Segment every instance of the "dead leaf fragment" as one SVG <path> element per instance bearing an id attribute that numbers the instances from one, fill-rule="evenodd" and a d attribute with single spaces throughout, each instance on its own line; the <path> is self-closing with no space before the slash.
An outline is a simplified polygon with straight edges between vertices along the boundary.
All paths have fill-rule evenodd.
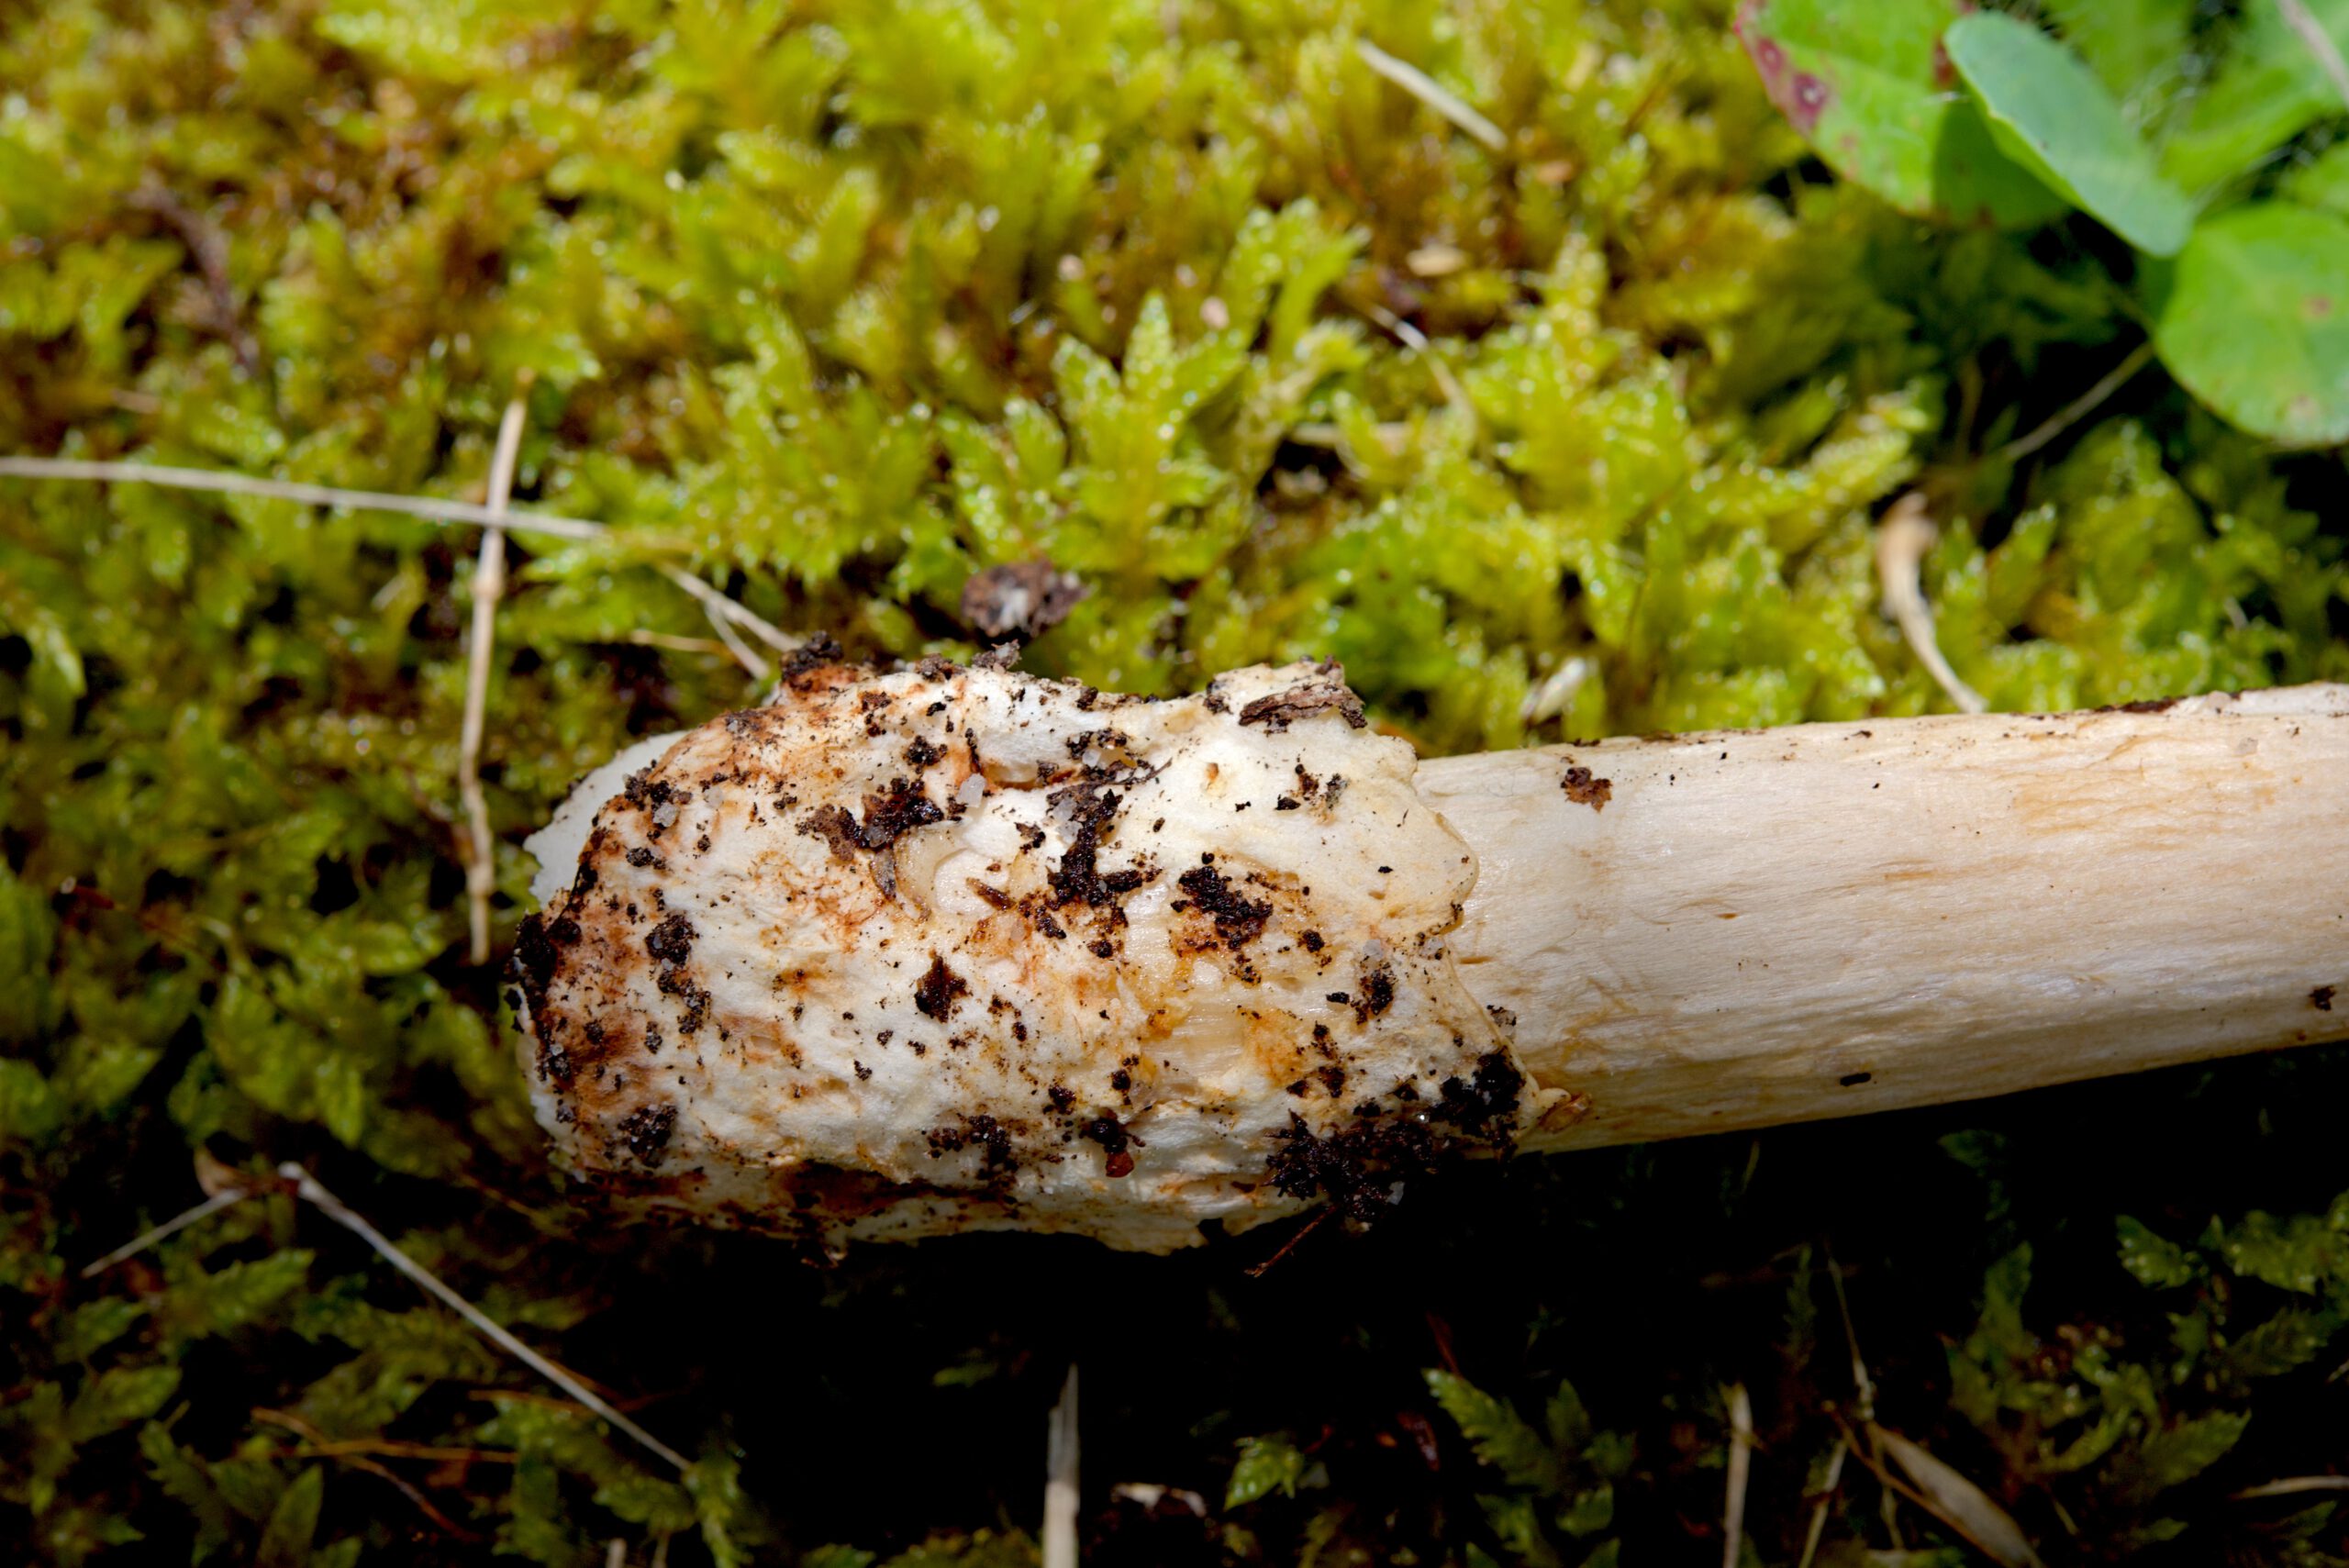
<path id="1" fill-rule="evenodd" d="M 1868 1430 L 1917 1489 L 1917 1500 L 1940 1520 L 2004 1568 L 2044 1568 L 2029 1540 L 2013 1518 L 1966 1477 L 1917 1444 L 1897 1433 L 1871 1423 Z"/>
<path id="2" fill-rule="evenodd" d="M 1074 574 L 1058 570 L 1048 559 L 1040 558 L 992 567 L 974 574 L 965 584 L 959 601 L 963 620 L 986 639 L 996 639 L 1016 637 L 1031 640 L 1062 621 L 1090 594 L 1090 588 Z"/>

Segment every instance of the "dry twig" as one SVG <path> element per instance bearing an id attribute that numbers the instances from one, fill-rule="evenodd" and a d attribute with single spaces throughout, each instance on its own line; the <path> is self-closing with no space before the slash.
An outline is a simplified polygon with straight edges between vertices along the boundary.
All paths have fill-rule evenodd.
<path id="1" fill-rule="evenodd" d="M 1507 136 L 1496 124 L 1416 67 L 1383 50 L 1366 39 L 1357 39 L 1355 51 L 1366 65 L 1415 97 L 1492 151 L 1502 152 L 1508 145 Z"/>
<path id="2" fill-rule="evenodd" d="M 293 1186 L 297 1195 L 332 1220 L 359 1236 L 391 1264 L 457 1314 L 486 1338 L 562 1390 L 566 1395 L 680 1471 L 689 1469 L 689 1462 L 585 1385 L 578 1378 L 531 1349 L 402 1251 L 369 1222 L 340 1201 L 300 1165 L 290 1162 L 279 1166 L 277 1173 Z"/>
<path id="3" fill-rule="evenodd" d="M 246 1190 L 233 1187 L 222 1190 L 177 1216 L 154 1227 L 85 1266 L 81 1272 L 81 1278 L 91 1278 L 125 1261 L 192 1224 L 243 1200 L 249 1194 Z"/>
<path id="4" fill-rule="evenodd" d="M 503 527 L 484 527 L 473 581 L 473 600 L 465 703 L 461 731 L 459 786 L 470 829 L 466 869 L 469 901 L 470 962 L 476 966 L 487 963 L 491 952 L 489 904 L 495 882 L 495 844 L 479 773 L 497 608 L 506 579 L 506 538 Z M 507 515 L 527 409 L 519 393 L 507 406 L 501 424 L 487 487 L 486 506 L 500 520 Z"/>
<path id="5" fill-rule="evenodd" d="M 594 539 L 605 532 L 603 525 L 584 519 L 531 512 L 506 512 L 459 501 L 263 479 L 241 473 L 145 463 L 7 456 L 0 458 L 0 476 L 104 483 L 136 483 L 177 489 L 248 495 L 306 505 L 394 513 L 441 524 L 473 524 L 575 539 Z"/>
<path id="6" fill-rule="evenodd" d="M 308 1451 L 290 1456 L 296 1458 L 331 1458 L 382 1478 L 404 1495 L 422 1513 L 443 1532 L 463 1542 L 477 1542 L 484 1538 L 453 1520 L 411 1483 L 373 1458 L 356 1445 L 332 1442 L 318 1429 L 291 1413 L 257 1407 L 252 1413 L 254 1419 L 295 1432 L 312 1444 Z"/>

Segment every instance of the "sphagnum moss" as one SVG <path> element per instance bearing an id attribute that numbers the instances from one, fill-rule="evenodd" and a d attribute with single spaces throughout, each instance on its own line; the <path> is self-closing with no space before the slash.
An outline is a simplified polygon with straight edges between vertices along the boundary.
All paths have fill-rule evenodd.
<path id="1" fill-rule="evenodd" d="M 1030 659 L 1101 684 L 1153 692 L 1257 659 L 1335 655 L 1380 715 L 1433 751 L 1562 735 L 1923 711 L 1939 699 L 1875 606 L 1868 519 L 1882 502 L 1924 485 L 1944 527 L 1923 584 L 1957 673 L 1999 706 L 2054 706 L 2349 673 L 2340 634 L 2342 534 L 2294 503 L 2284 467 L 2143 384 L 2018 472 L 1998 445 L 2069 399 L 2129 350 L 2095 261 L 2059 241 L 1932 232 L 1818 176 L 1750 73 L 1715 5 L 0 3 L 0 450 L 138 457 L 378 489 L 476 494 L 501 407 L 527 378 L 530 403 L 518 495 L 612 525 L 604 538 L 525 555 L 500 613 L 484 777 L 499 837 L 500 936 L 521 912 L 519 840 L 577 773 L 630 737 L 754 695 L 708 641 L 699 607 L 652 568 L 683 562 L 773 618 L 869 652 L 968 652 L 954 605 L 981 567 L 1045 555 L 1094 587 Z M 1520 1179 L 1464 1227 L 1407 1218 L 1349 1249 L 1293 1260 L 1250 1294 L 1216 1264 L 1128 1266 L 1044 1246 L 858 1262 L 830 1276 L 728 1240 L 614 1237 L 549 1185 L 496 1018 L 495 984 L 466 962 L 457 783 L 469 540 L 384 515 L 327 516 L 275 502 L 0 484 L 0 1536 L 55 1562 L 161 1551 L 269 1562 L 770 1559 L 853 1535 L 885 1546 L 956 1529 L 911 1561 L 1027 1562 L 1041 1411 L 1071 1354 L 1087 1364 L 1089 1527 L 1102 1559 L 1571 1560 L 1595 1540 L 1681 1555 L 1717 1516 L 1724 1418 L 1711 1391 L 1782 1367 L 1748 1529 L 1767 1557 L 1798 1549 L 1803 1475 L 1846 1398 L 1813 1244 L 1834 1232 L 1889 1401 L 2040 1529 L 2092 1520 L 2087 1547 L 2115 1552 L 2175 1534 L 2173 1485 L 2242 1438 L 2244 1400 L 2270 1386 L 2260 1463 L 2314 1470 L 2343 1457 L 2292 1414 L 2324 1396 L 2285 1374 L 2315 1365 L 2342 1313 L 2341 1225 L 2253 1218 L 2199 1251 L 2123 1231 L 2123 1261 L 2151 1287 L 2194 1294 L 2172 1348 L 2131 1341 L 2161 1321 L 2076 1265 L 2053 1287 L 2089 1328 L 2022 1327 L 2019 1251 L 1995 1272 L 1981 1326 L 1941 1365 L 1935 1330 L 1964 1335 L 1969 1271 L 2037 1239 L 2168 1206 L 2321 1203 L 2327 1135 L 2251 1066 L 2212 1076 L 2192 1103 L 2198 1147 L 2278 1174 L 2066 1181 L 2056 1202 L 1994 1202 L 1950 1185 L 1933 1121 L 1575 1162 Z M 252 1200 L 168 1240 L 94 1284 L 74 1266 L 192 1200 L 191 1150 L 249 1172 L 306 1160 L 494 1313 L 705 1456 L 681 1485 L 546 1401 L 450 1318 L 281 1197 Z M 2176 1135 L 2159 1092 L 2107 1089 L 2071 1109 L 1966 1112 L 2108 1168 Z M 2341 1549 L 2324 1518 L 2231 1514 L 2189 1493 L 2194 1530 L 2280 1562 Z M 1363 64 L 1359 39 L 1445 83 L 1507 133 L 1495 151 Z M 1497 1471 L 1439 1440 L 1419 1366 L 1555 1390 L 1544 1429 L 1458 1380 L 1436 1388 L 1451 1420 Z M 1528 1282 L 1508 1262 L 1529 1229 L 1572 1230 L 1586 1277 Z M 1220 1493 L 1234 1441 L 1261 1435 L 1206 1518 L 1162 1495 L 1154 1511 L 1103 1490 L 1119 1479 Z M 1759 1269 L 1784 1307 L 1646 1282 Z M 2298 1305 L 2231 1339 L 2222 1304 L 2277 1289 Z M 1569 659 L 1594 673 L 1530 725 L 1524 699 Z M 1981 1135 L 1950 1146 L 1999 1184 L 2027 1162 Z M 1882 1540 L 1848 1486 L 1833 1536 Z M 1595 1426 L 1560 1373 L 1613 1402 Z"/>

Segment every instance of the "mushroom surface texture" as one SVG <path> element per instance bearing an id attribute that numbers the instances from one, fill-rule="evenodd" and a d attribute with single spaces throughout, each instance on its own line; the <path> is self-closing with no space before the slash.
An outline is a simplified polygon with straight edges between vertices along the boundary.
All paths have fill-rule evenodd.
<path id="1" fill-rule="evenodd" d="M 1508 1150 L 1525 1126 L 1574 1115 L 1572 1095 L 1533 1086 L 1499 1024 L 1460 982 L 1445 945 L 1476 876 L 1469 847 L 1415 792 L 1413 749 L 1371 729 L 1335 666 L 1305 664 L 1230 672 L 1197 696 L 1153 702 L 996 669 L 930 662 L 887 673 L 820 662 L 788 673 L 771 704 L 645 744 L 590 776 L 532 845 L 543 909 L 524 922 L 513 966 L 537 1109 L 568 1166 L 629 1203 L 787 1235 L 818 1247 L 991 1228 L 1084 1233 L 1120 1248 L 1162 1251 L 1198 1242 L 1203 1221 L 1236 1230 L 1323 1201 L 1366 1218 L 1419 1174 L 1466 1155 Z"/>

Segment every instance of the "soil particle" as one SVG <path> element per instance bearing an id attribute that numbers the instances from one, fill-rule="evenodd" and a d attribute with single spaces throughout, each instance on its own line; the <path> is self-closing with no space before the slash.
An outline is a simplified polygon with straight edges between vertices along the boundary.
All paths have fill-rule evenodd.
<path id="1" fill-rule="evenodd" d="M 675 1124 L 677 1113 L 674 1106 L 664 1105 L 657 1107 L 642 1106 L 629 1113 L 620 1123 L 620 1131 L 629 1150 L 638 1161 L 647 1165 L 658 1165 L 663 1158 Z"/>
<path id="2" fill-rule="evenodd" d="M 798 821 L 796 828 L 801 835 L 822 839 L 829 845 L 834 860 L 852 864 L 860 843 L 854 817 L 840 806 L 828 804 L 817 807 Z"/>
<path id="3" fill-rule="evenodd" d="M 646 949 L 656 960 L 672 964 L 683 964 L 689 960 L 693 944 L 698 934 L 684 914 L 673 914 L 653 928 L 646 938 Z"/>
<path id="4" fill-rule="evenodd" d="M 2337 993 L 2337 986 L 2328 984 L 2319 986 L 2311 990 L 2309 995 L 2310 1002 L 2316 1010 L 2329 1012 L 2332 1010 L 2332 1005 Z"/>
<path id="5" fill-rule="evenodd" d="M 1212 918 L 1219 940 L 1235 951 L 1261 934 L 1274 911 L 1271 903 L 1244 898 L 1215 867 L 1204 864 L 1181 873 L 1176 883 L 1197 908 Z"/>
<path id="6" fill-rule="evenodd" d="M 1515 1119 L 1523 1086 L 1523 1075 L 1503 1051 L 1490 1051 L 1479 1058 L 1473 1080 L 1448 1077 L 1442 1085 L 1440 1105 L 1430 1114 L 1474 1134 L 1505 1133 Z"/>
<path id="7" fill-rule="evenodd" d="M 1104 1115 L 1089 1121 L 1078 1129 L 1079 1136 L 1101 1145 L 1107 1157 L 1105 1173 L 1112 1178 L 1123 1177 L 1133 1170 L 1135 1162 L 1129 1146 L 1137 1141 L 1114 1115 Z"/>
<path id="8" fill-rule="evenodd" d="M 1105 773 L 1051 793 L 1052 806 L 1066 810 L 1075 829 L 1059 867 L 1047 874 L 1056 903 L 1104 906 L 1143 884 L 1149 876 L 1136 869 L 1103 873 L 1097 866 L 1099 846 L 1121 803 L 1119 795 L 1104 786 L 1108 776 Z"/>
<path id="9" fill-rule="evenodd" d="M 1561 786 L 1567 798 L 1575 804 L 1587 805 L 1595 811 L 1602 811 L 1611 797 L 1611 780 L 1595 776 L 1589 768 L 1569 763 L 1561 781 Z"/>
<path id="10" fill-rule="evenodd" d="M 784 658 L 778 674 L 783 683 L 799 690 L 807 677 L 814 672 L 843 662 L 843 651 L 839 642 L 829 633 L 818 632 Z"/>
<path id="11" fill-rule="evenodd" d="M 1028 561 L 996 566 L 974 574 L 964 584 L 960 598 L 962 619 L 983 637 L 993 639 L 1017 637 L 1031 640 L 1062 621 L 1090 594 L 1090 588 L 1074 574 L 1058 570 L 1048 559 L 1039 557 Z"/>
<path id="12" fill-rule="evenodd" d="M 908 831 L 943 820 L 943 811 L 923 795 L 918 784 L 902 776 L 892 780 L 883 794 L 864 796 L 865 818 L 858 836 L 868 851 L 885 851 Z"/>
<path id="13" fill-rule="evenodd" d="M 941 956 L 934 954 L 932 963 L 916 986 L 915 998 L 917 1009 L 926 1016 L 941 1021 L 948 1019 L 958 1002 L 970 992 L 967 982 L 949 967 Z"/>

